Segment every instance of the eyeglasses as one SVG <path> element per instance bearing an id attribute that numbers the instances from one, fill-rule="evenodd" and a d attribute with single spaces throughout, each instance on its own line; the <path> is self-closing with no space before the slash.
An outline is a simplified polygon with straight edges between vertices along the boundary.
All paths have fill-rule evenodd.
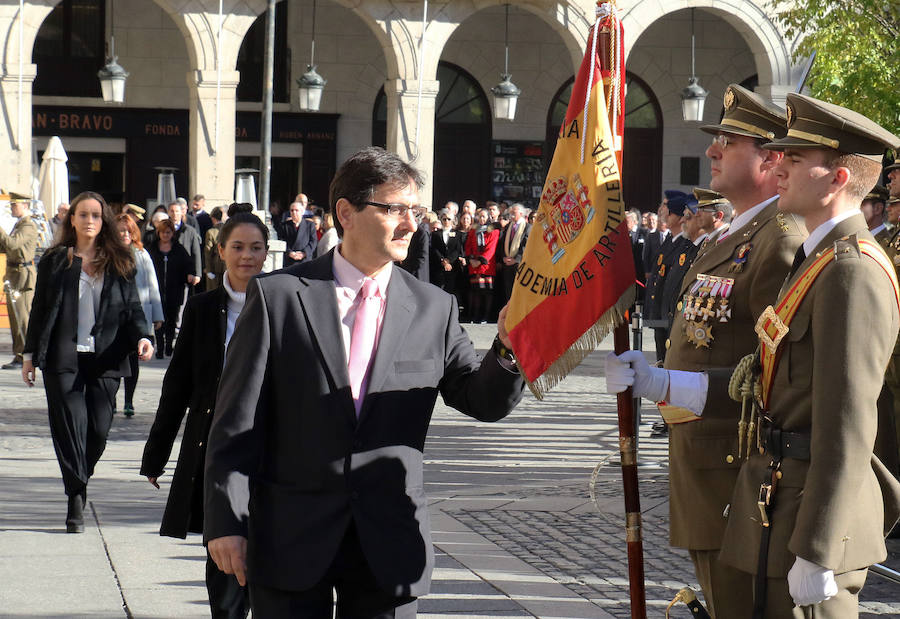
<path id="1" fill-rule="evenodd" d="M 410 211 L 416 220 L 420 220 L 428 210 L 425 206 L 411 206 L 399 203 L 392 203 L 388 204 L 370 201 L 366 201 L 361 204 L 377 207 L 386 211 L 388 215 L 397 218 L 405 218 Z"/>
<path id="2" fill-rule="evenodd" d="M 726 135 L 722 134 L 718 134 L 712 137 L 712 145 L 719 145 L 724 151 L 730 143 L 733 143 L 733 140 Z"/>

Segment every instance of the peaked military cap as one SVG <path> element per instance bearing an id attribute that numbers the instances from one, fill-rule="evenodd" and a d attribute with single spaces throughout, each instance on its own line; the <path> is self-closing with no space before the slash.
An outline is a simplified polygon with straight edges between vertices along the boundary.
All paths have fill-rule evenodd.
<path id="1" fill-rule="evenodd" d="M 697 206 L 700 207 L 712 206 L 727 203 L 729 203 L 728 199 L 716 192 L 711 190 L 697 187 L 693 189 L 693 193 L 697 201 Z"/>
<path id="2" fill-rule="evenodd" d="M 724 116 L 720 124 L 700 126 L 701 131 L 713 134 L 724 132 L 754 138 L 759 138 L 771 141 L 784 136 L 786 132 L 785 123 L 785 114 L 782 110 L 759 95 L 737 84 L 732 84 L 727 87 L 724 96 Z"/>
<path id="3" fill-rule="evenodd" d="M 28 201 L 29 203 L 32 199 L 30 194 L 18 192 L 10 191 L 7 192 L 9 196 L 10 202 L 23 202 Z"/>
<path id="4" fill-rule="evenodd" d="M 880 163 L 886 150 L 900 148 L 900 139 L 863 115 L 845 108 L 801 94 L 789 93 L 787 97 L 787 136 L 763 146 L 768 149 L 780 151 L 789 148 L 803 148 L 832 149 L 842 153 L 859 155 Z"/>
<path id="5" fill-rule="evenodd" d="M 676 190 L 665 190 L 666 199 L 667 201 L 666 205 L 669 211 L 682 217 L 686 208 L 696 213 L 697 200 L 692 195 Z"/>
<path id="6" fill-rule="evenodd" d="M 146 210 L 132 203 L 126 203 L 123 208 L 123 212 L 127 212 L 129 211 L 133 213 L 139 217 L 139 218 L 143 218 L 146 212 Z"/>
<path id="7" fill-rule="evenodd" d="M 895 170 L 900 169 L 900 159 L 896 159 L 895 162 L 885 167 L 883 171 L 885 173 Z"/>
<path id="8" fill-rule="evenodd" d="M 864 198 L 863 200 L 871 200 L 881 202 L 887 202 L 890 196 L 887 188 L 881 185 L 876 185 Z"/>

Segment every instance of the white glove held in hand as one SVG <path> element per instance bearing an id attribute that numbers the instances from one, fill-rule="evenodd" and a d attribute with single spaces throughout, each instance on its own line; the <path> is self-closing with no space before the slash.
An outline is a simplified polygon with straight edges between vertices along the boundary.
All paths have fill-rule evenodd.
<path id="1" fill-rule="evenodd" d="M 796 606 L 804 606 L 818 604 L 838 594 L 838 588 L 834 579 L 833 571 L 822 567 L 801 557 L 797 557 L 787 576 L 789 587 L 789 592 Z"/>
<path id="2" fill-rule="evenodd" d="M 639 351 L 628 351 L 618 356 L 611 352 L 606 358 L 606 381 L 608 393 L 619 393 L 632 386 L 634 397 L 643 397 L 656 402 L 665 400 L 669 387 L 669 375 L 666 369 L 650 367 L 643 353 Z"/>

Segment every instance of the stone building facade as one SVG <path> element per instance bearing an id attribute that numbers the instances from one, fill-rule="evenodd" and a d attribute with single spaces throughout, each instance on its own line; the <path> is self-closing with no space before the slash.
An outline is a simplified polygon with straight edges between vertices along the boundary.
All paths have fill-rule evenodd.
<path id="1" fill-rule="evenodd" d="M 439 204 L 448 199 L 529 199 L 553 152 L 554 121 L 564 109 L 571 80 L 581 60 L 595 4 L 588 0 L 527 0 L 509 5 L 509 69 L 522 93 L 514 122 L 492 119 L 490 88 L 500 80 L 504 58 L 505 3 L 497 0 L 430 0 L 423 38 L 423 2 L 400 0 L 315 0 L 315 63 L 327 82 L 319 114 L 299 113 L 296 79 L 307 69 L 313 32 L 314 0 L 279 0 L 278 13 L 272 198 L 284 202 L 300 189 L 324 206 L 330 173 L 338 163 L 361 146 L 377 142 L 417 162 L 430 180 L 422 195 L 424 204 Z M 60 135 L 75 170 L 72 188 L 101 189 L 113 198 L 142 203 L 155 196 L 155 165 L 174 165 L 178 195 L 206 194 L 208 207 L 233 200 L 236 167 L 258 166 L 260 105 L 258 95 L 265 0 L 221 0 L 194 0 L 25 0 L 0 4 L 0 187 L 12 189 L 29 187 L 35 160 L 51 135 Z M 760 0 L 619 0 L 625 30 L 629 96 L 624 195 L 630 207 L 654 208 L 662 189 L 707 185 L 710 175 L 702 157 L 709 138 L 681 118 L 679 93 L 690 77 L 690 39 L 692 11 L 696 36 L 696 74 L 709 93 L 704 118 L 717 123 L 724 87 L 731 82 L 747 84 L 780 103 L 797 84 L 799 69 L 791 63 L 792 47 Z M 93 72 L 103 64 L 102 47 L 112 33 L 119 62 L 129 73 L 124 106 L 103 104 Z"/>

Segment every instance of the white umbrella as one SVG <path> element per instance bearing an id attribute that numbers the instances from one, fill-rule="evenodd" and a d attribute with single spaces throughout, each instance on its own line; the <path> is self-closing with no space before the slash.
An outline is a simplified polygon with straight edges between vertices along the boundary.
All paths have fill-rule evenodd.
<path id="1" fill-rule="evenodd" d="M 60 203 L 69 201 L 69 192 L 67 163 L 67 156 L 59 137 L 53 135 L 50 139 L 47 147 L 43 154 L 39 175 L 40 190 L 37 198 L 43 203 L 48 221 L 56 214 L 57 207 Z"/>

